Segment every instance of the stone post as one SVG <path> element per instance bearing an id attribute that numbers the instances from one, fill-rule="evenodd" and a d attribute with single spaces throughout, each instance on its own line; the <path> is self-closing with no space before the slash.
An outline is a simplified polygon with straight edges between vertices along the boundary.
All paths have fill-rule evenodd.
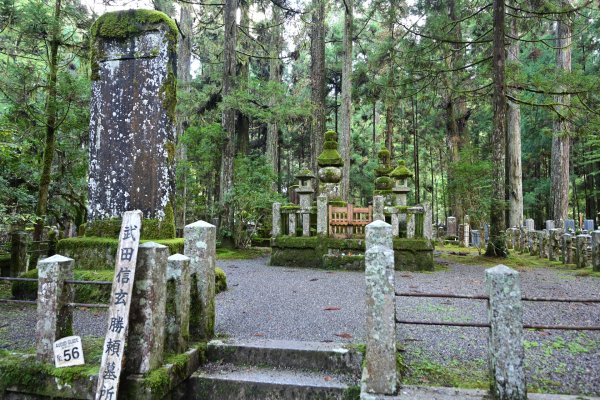
<path id="1" fill-rule="evenodd" d="M 562 229 L 550 229 L 549 234 L 548 257 L 549 261 L 557 261 L 558 257 L 559 245 L 559 236 Z"/>
<path id="2" fill-rule="evenodd" d="M 391 246 L 392 242 L 392 229 L 390 225 L 382 221 L 376 221 L 366 226 L 366 243 L 365 264 L 367 316 L 367 348 L 363 373 L 364 390 L 369 394 L 391 395 L 396 393 L 397 388 L 396 353 L 394 262 L 394 253 Z"/>
<path id="3" fill-rule="evenodd" d="M 563 264 L 571 264 L 572 262 L 572 252 L 571 248 L 572 244 L 572 235 L 565 232 L 562 236 L 562 240 L 561 244 L 562 250 L 562 260 Z"/>
<path id="4" fill-rule="evenodd" d="M 191 285 L 190 262 L 190 258 L 181 254 L 174 254 L 168 258 L 167 269 L 167 284 L 165 342 L 165 351 L 168 352 L 178 354 L 186 351 L 189 337 L 190 305 L 190 291 Z"/>
<path id="5" fill-rule="evenodd" d="M 555 221 L 553 220 L 546 220 L 545 223 L 546 227 L 545 228 L 546 230 L 555 229 Z"/>
<path id="6" fill-rule="evenodd" d="M 16 231 L 11 234 L 11 260 L 10 271 L 8 276 L 13 277 L 17 277 L 28 270 L 29 262 L 29 258 L 27 253 L 29 244 L 29 236 L 26 232 L 20 231 Z"/>
<path id="7" fill-rule="evenodd" d="M 73 317 L 72 310 L 68 304 L 73 302 L 73 288 L 69 285 L 65 285 L 65 280 L 73 279 L 74 260 L 60 255 L 55 255 L 48 258 L 39 260 L 37 264 L 38 274 L 36 345 L 36 356 L 38 361 L 48 363 L 54 363 L 53 345 L 55 341 L 71 334 Z"/>
<path id="8" fill-rule="evenodd" d="M 125 371 L 130 374 L 143 374 L 162 365 L 164 355 L 165 335 L 166 285 L 168 250 L 166 246 L 153 242 L 147 242 L 139 245 L 133 290 L 129 315 L 129 328 L 127 339 L 125 362 Z"/>
<path id="9" fill-rule="evenodd" d="M 587 253 L 586 255 L 587 250 L 588 240 L 591 240 L 591 236 L 586 234 L 581 234 L 576 236 L 576 249 L 575 262 L 577 268 L 584 268 L 588 266 L 587 259 Z"/>
<path id="10" fill-rule="evenodd" d="M 465 223 L 463 226 L 463 240 L 462 245 L 467 248 L 469 247 L 470 239 L 470 225 L 469 223 Z"/>
<path id="11" fill-rule="evenodd" d="M 410 239 L 414 238 L 415 234 L 415 214 L 413 213 L 407 213 L 406 218 L 407 239 L 408 237 Z"/>
<path id="12" fill-rule="evenodd" d="M 449 237 L 457 237 L 457 225 L 456 217 L 447 217 L 447 234 L 445 234 Z"/>
<path id="13" fill-rule="evenodd" d="M 433 238 L 433 213 L 431 205 L 432 204 L 428 202 L 424 202 L 424 218 L 423 235 L 425 239 L 432 240 Z"/>
<path id="14" fill-rule="evenodd" d="M 400 231 L 400 220 L 398 212 L 398 210 L 395 210 L 391 215 L 391 219 L 392 233 L 393 237 L 399 237 Z"/>
<path id="15" fill-rule="evenodd" d="M 281 203 L 275 202 L 274 202 L 272 206 L 272 227 L 271 236 L 274 237 L 281 235 Z"/>
<path id="16" fill-rule="evenodd" d="M 525 400 L 527 396 L 524 368 L 524 359 L 521 294 L 519 273 L 503 265 L 499 265 L 486 270 L 486 285 L 489 297 L 488 318 L 490 325 L 488 345 L 488 355 L 490 374 L 492 381 L 491 389 L 493 398 L 499 400 Z"/>
<path id="17" fill-rule="evenodd" d="M 121 216 L 127 210 L 140 209 L 146 218 L 164 218 L 166 209 L 174 195 L 175 156 L 176 52 L 178 29 L 173 20 L 163 13 L 153 12 L 153 18 L 146 17 L 148 10 L 129 10 L 106 13 L 97 19 L 92 28 L 92 89 L 90 109 L 89 179 L 88 183 L 90 221 Z"/>
<path id="18" fill-rule="evenodd" d="M 589 232 L 595 231 L 594 230 L 594 220 L 592 219 L 585 219 L 583 225 L 583 229 Z"/>
<path id="19" fill-rule="evenodd" d="M 385 221 L 384 208 L 384 197 L 379 195 L 373 197 L 373 221 L 378 220 Z"/>
<path id="20" fill-rule="evenodd" d="M 471 230 L 470 235 L 471 233 L 471 244 L 472 246 L 477 248 L 481 247 L 481 242 L 480 231 L 478 230 Z"/>
<path id="21" fill-rule="evenodd" d="M 567 233 L 575 233 L 575 220 L 573 219 L 566 219 L 564 223 L 564 232 Z"/>
<path id="22" fill-rule="evenodd" d="M 600 230 L 592 231 L 591 237 L 592 243 L 591 247 L 592 251 L 592 268 L 594 272 L 600 272 Z"/>
<path id="23" fill-rule="evenodd" d="M 198 221 L 184 227 L 184 254 L 190 258 L 191 288 L 190 323 L 190 339 L 195 340 L 208 340 L 214 336 L 215 313 L 215 273 L 216 251 L 216 227 L 204 221 Z"/>
<path id="24" fill-rule="evenodd" d="M 327 236 L 328 232 L 328 205 L 327 196 L 322 194 L 318 196 L 317 201 L 317 235 Z"/>
<path id="25" fill-rule="evenodd" d="M 548 233 L 548 230 L 538 231 L 539 252 L 539 258 L 547 258 Z"/>
<path id="26" fill-rule="evenodd" d="M 288 232 L 289 236 L 296 236 L 297 219 L 297 215 L 295 210 L 290 210 L 290 212 L 288 215 Z"/>
<path id="27" fill-rule="evenodd" d="M 533 219 L 530 218 L 525 220 L 525 226 L 528 231 L 534 231 L 535 229 L 535 224 Z"/>

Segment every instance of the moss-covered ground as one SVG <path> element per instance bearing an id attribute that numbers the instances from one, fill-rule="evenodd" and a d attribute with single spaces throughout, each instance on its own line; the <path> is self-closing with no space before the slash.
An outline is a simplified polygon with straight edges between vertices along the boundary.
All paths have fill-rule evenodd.
<path id="1" fill-rule="evenodd" d="M 270 248 L 255 248 L 243 249 L 221 248 L 217 248 L 216 252 L 218 260 L 246 259 L 252 259 L 261 257 L 270 254 Z"/>

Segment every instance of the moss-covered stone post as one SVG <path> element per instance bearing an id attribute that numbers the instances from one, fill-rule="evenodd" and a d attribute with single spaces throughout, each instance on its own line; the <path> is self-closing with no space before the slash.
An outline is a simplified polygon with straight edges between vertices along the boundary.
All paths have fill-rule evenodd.
<path id="1" fill-rule="evenodd" d="M 532 244 L 532 248 L 530 252 L 530 255 L 535 256 L 539 256 L 540 250 L 540 238 L 541 240 L 540 232 L 536 231 L 531 231 L 530 233 L 532 238 L 531 242 Z"/>
<path id="2" fill-rule="evenodd" d="M 400 233 L 400 214 L 396 208 L 391 214 L 391 219 L 392 233 L 393 237 L 398 237 Z"/>
<path id="3" fill-rule="evenodd" d="M 560 249 L 559 245 L 560 235 L 563 230 L 557 228 L 549 231 L 549 261 L 557 261 L 559 256 Z"/>
<path id="4" fill-rule="evenodd" d="M 378 220 L 385 221 L 385 216 L 384 212 L 385 200 L 384 196 L 379 195 L 375 195 L 373 198 L 373 219 L 374 221 Z"/>
<path id="5" fill-rule="evenodd" d="M 572 262 L 572 235 L 567 233 L 563 233 L 565 234 L 562 234 L 562 240 L 561 244 L 562 250 L 562 260 L 563 264 L 571 264 Z"/>
<path id="6" fill-rule="evenodd" d="M 190 336 L 191 340 L 210 340 L 214 335 L 215 313 L 215 273 L 216 251 L 216 227 L 204 221 L 198 221 L 184 227 L 184 254 L 190 258 L 191 287 Z"/>
<path id="7" fill-rule="evenodd" d="M 299 182 L 296 192 L 299 196 L 299 202 L 300 208 L 299 212 L 301 219 L 303 236 L 310 236 L 310 215 L 312 203 L 312 196 L 315 191 L 312 184 L 315 177 L 310 170 L 306 169 L 299 172 L 296 176 Z"/>
<path id="8" fill-rule="evenodd" d="M 125 210 L 140 209 L 146 218 L 164 219 L 167 207 L 173 198 L 174 188 L 176 77 L 176 50 L 178 31 L 175 22 L 163 13 L 150 10 L 128 10 L 107 13 L 98 18 L 91 29 L 92 69 L 92 84 L 89 157 L 89 217 L 91 221 L 109 218 L 120 218 Z"/>
<path id="9" fill-rule="evenodd" d="M 375 221 L 366 226 L 366 242 L 365 265 L 366 287 L 367 319 L 366 333 L 367 337 L 365 361 L 363 372 L 363 391 L 360 398 L 370 398 L 372 394 L 391 395 L 395 394 L 397 389 L 395 309 L 394 263 L 394 253 L 392 247 L 392 226 L 382 221 Z"/>
<path id="10" fill-rule="evenodd" d="M 73 291 L 71 286 L 65 284 L 65 280 L 73 279 L 74 260 L 60 255 L 55 255 L 48 258 L 39 260 L 37 264 L 38 274 L 36 344 L 36 356 L 38 361 L 49 363 L 54 363 L 53 345 L 55 341 L 72 334 L 72 322 L 73 318 L 72 311 L 68 304 L 73 302 Z"/>
<path id="11" fill-rule="evenodd" d="M 374 183 L 375 185 L 374 196 L 383 196 L 385 205 L 390 206 L 395 205 L 393 187 L 394 189 L 394 179 L 390 178 L 390 174 L 394 169 L 391 164 L 391 154 L 384 146 L 378 153 L 378 157 L 379 161 L 378 165 L 375 169 L 375 174 L 376 178 Z"/>
<path id="12" fill-rule="evenodd" d="M 129 327 L 127 339 L 125 362 L 125 371 L 130 374 L 143 374 L 162 365 L 164 357 L 165 329 L 167 260 L 169 255 L 168 247 L 154 242 L 147 242 L 139 245 L 135 273 L 134 283 L 129 315 Z"/>
<path id="13" fill-rule="evenodd" d="M 17 277 L 28 270 L 29 262 L 28 252 L 29 240 L 29 235 L 23 231 L 16 231 L 11 234 L 11 250 L 10 271 L 8 276 L 13 277 Z"/>
<path id="14" fill-rule="evenodd" d="M 190 301 L 191 276 L 189 271 L 190 265 L 190 258 L 181 254 L 174 254 L 168 258 L 167 267 L 166 319 L 165 334 L 165 351 L 171 353 L 181 353 L 187 350 L 187 346 L 189 338 Z"/>
<path id="15" fill-rule="evenodd" d="M 412 212 L 407 212 L 406 217 L 406 226 L 407 238 L 411 239 L 415 237 L 415 229 L 416 231 L 415 222 L 415 214 Z"/>
<path id="16" fill-rule="evenodd" d="M 547 258 L 546 254 L 547 250 L 547 232 L 548 231 L 544 230 L 542 231 L 538 231 L 538 237 L 539 255 L 538 253 L 539 258 Z"/>
<path id="17" fill-rule="evenodd" d="M 274 202 L 272 206 L 272 228 L 271 235 L 272 237 L 276 237 L 280 235 L 281 233 L 281 203 L 277 202 Z"/>
<path id="18" fill-rule="evenodd" d="M 600 272 L 600 230 L 591 232 L 591 239 L 592 261 L 592 268 L 594 272 Z"/>
<path id="19" fill-rule="evenodd" d="M 296 236 L 297 220 L 297 215 L 296 210 L 290 210 L 290 211 L 288 215 L 288 235 L 291 236 Z"/>
<path id="20" fill-rule="evenodd" d="M 502 264 L 487 270 L 485 276 L 487 291 L 489 296 L 488 309 L 488 318 L 490 325 L 488 345 L 488 359 L 492 383 L 491 388 L 493 398 L 499 400 L 525 400 L 527 396 L 524 363 L 522 308 L 520 282 L 519 273 Z"/>
<path id="21" fill-rule="evenodd" d="M 320 194 L 317 199 L 317 235 L 326 236 L 328 233 L 328 203 L 326 195 Z"/>
<path id="22" fill-rule="evenodd" d="M 585 234 L 581 234 L 576 236 L 576 251 L 575 262 L 577 268 L 586 268 L 588 265 L 587 248 L 588 244 L 591 240 L 591 235 Z"/>
<path id="23" fill-rule="evenodd" d="M 324 137 L 323 152 L 317 157 L 319 184 L 319 193 L 326 195 L 329 201 L 341 202 L 340 182 L 342 178 L 342 171 L 343 161 L 338 151 L 337 132 L 330 130 L 324 133 Z"/>

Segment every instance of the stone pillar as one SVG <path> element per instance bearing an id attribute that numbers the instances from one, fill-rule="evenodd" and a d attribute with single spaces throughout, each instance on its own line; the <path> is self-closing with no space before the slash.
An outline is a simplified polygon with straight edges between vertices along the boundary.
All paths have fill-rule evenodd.
<path id="1" fill-rule="evenodd" d="M 29 244 L 29 235 L 23 231 L 16 231 L 11 234 L 11 251 L 10 270 L 8 274 L 3 274 L 4 276 L 17 277 L 28 270 L 29 262 L 29 258 L 27 253 Z"/>
<path id="2" fill-rule="evenodd" d="M 407 213 L 406 217 L 407 237 L 411 239 L 414 238 L 415 234 L 415 214 L 413 213 Z"/>
<path id="3" fill-rule="evenodd" d="M 319 195 L 317 199 L 317 235 L 327 236 L 328 232 L 328 203 L 326 195 Z"/>
<path id="4" fill-rule="evenodd" d="M 380 220 L 385 221 L 384 208 L 384 200 L 385 200 L 383 196 L 374 196 L 373 199 L 373 220 Z"/>
<path id="5" fill-rule="evenodd" d="M 539 239 L 538 232 L 536 231 L 529 231 L 528 234 L 530 238 L 530 255 L 533 256 L 537 256 L 539 253 Z"/>
<path id="6" fill-rule="evenodd" d="M 365 361 L 363 373 L 364 388 L 367 394 L 376 394 L 391 395 L 396 393 L 397 388 L 395 310 L 394 259 L 394 253 L 390 245 L 392 241 L 390 225 L 381 221 L 376 221 L 366 226 L 367 237 L 365 259 L 367 318 L 367 324 L 366 329 L 367 337 Z"/>
<path id="7" fill-rule="evenodd" d="M 478 230 L 473 230 L 470 232 L 471 238 L 471 244 L 472 246 L 477 248 L 481 247 L 481 242 L 480 231 Z"/>
<path id="8" fill-rule="evenodd" d="M 592 268 L 594 272 L 600 272 L 600 230 L 596 231 L 593 231 L 591 235 L 592 245 L 591 244 L 592 252 Z"/>
<path id="9" fill-rule="evenodd" d="M 465 223 L 463 226 L 463 240 L 462 245 L 467 248 L 469 247 L 470 237 L 470 225 L 469 223 Z"/>
<path id="10" fill-rule="evenodd" d="M 288 215 L 288 232 L 289 236 L 296 236 L 297 219 L 297 215 L 295 210 L 290 210 L 290 212 Z"/>
<path id="11" fill-rule="evenodd" d="M 547 229 L 542 231 L 538 231 L 539 252 L 539 257 L 542 258 L 547 258 L 548 233 Z"/>
<path id="12" fill-rule="evenodd" d="M 272 237 L 276 237 L 280 235 L 281 235 L 281 203 L 275 202 L 274 202 L 272 206 L 272 229 L 271 233 Z"/>
<path id="13" fill-rule="evenodd" d="M 489 224 L 486 223 L 482 226 L 484 226 L 484 238 L 486 245 L 489 240 L 490 228 Z"/>
<path id="14" fill-rule="evenodd" d="M 165 351 L 171 353 L 179 354 L 187 350 L 189 335 L 191 274 L 190 273 L 190 258 L 181 254 L 174 254 L 168 258 L 167 269 L 166 317 L 165 336 Z"/>
<path id="15" fill-rule="evenodd" d="M 549 261 L 557 261 L 558 257 L 559 247 L 559 236 L 562 229 L 550 229 L 549 234 L 548 257 Z"/>
<path id="16" fill-rule="evenodd" d="M 595 231 L 594 230 L 594 220 L 592 219 L 585 219 L 583 225 L 583 229 L 589 232 Z"/>
<path id="17" fill-rule="evenodd" d="M 393 237 L 399 237 L 400 229 L 400 221 L 398 213 L 396 209 L 391 215 L 391 219 L 392 233 Z"/>
<path id="18" fill-rule="evenodd" d="M 545 227 L 546 230 L 555 229 L 555 221 L 553 220 L 546 220 L 545 223 L 546 226 Z"/>
<path id="19" fill-rule="evenodd" d="M 576 236 L 576 249 L 575 262 L 577 268 L 584 268 L 588 266 L 587 257 L 587 250 L 588 240 L 591 240 L 591 236 L 586 234 L 581 234 Z"/>
<path id="20" fill-rule="evenodd" d="M 530 218 L 525 220 L 525 228 L 529 231 L 534 231 L 535 229 L 535 224 L 533 219 Z"/>
<path id="21" fill-rule="evenodd" d="M 456 237 L 458 236 L 457 231 L 457 225 L 456 217 L 447 217 L 447 234 L 445 234 L 449 237 Z"/>
<path id="22" fill-rule="evenodd" d="M 37 264 L 38 274 L 37 308 L 36 341 L 36 357 L 38 361 L 53 364 L 54 360 L 53 346 L 55 341 L 71 334 L 72 330 L 72 309 L 67 305 L 73 302 L 73 288 L 69 285 L 65 285 L 65 280 L 73 279 L 74 260 L 60 255 L 55 255 L 48 258 L 39 260 Z"/>
<path id="23" fill-rule="evenodd" d="M 190 339 L 195 340 L 210 340 L 214 335 L 215 313 L 215 273 L 216 251 L 216 227 L 204 221 L 198 221 L 184 227 L 184 254 L 190 258 L 191 288 L 190 323 Z"/>
<path id="24" fill-rule="evenodd" d="M 571 248 L 572 244 L 572 235 L 565 232 L 562 236 L 562 240 L 561 244 L 562 250 L 562 260 L 563 264 L 571 264 L 572 262 L 572 252 Z"/>
<path id="25" fill-rule="evenodd" d="M 492 398 L 500 400 L 525 400 L 527 397 L 524 367 L 524 359 L 521 294 L 519 273 L 503 265 L 499 265 L 486 271 L 486 285 L 489 297 L 488 318 L 490 325 L 488 345 L 488 354 L 490 373 L 492 380 Z"/>
<path id="26" fill-rule="evenodd" d="M 433 238 L 433 213 L 431 205 L 432 204 L 428 202 L 424 202 L 424 218 L 423 235 L 425 239 L 432 240 Z"/>
<path id="27" fill-rule="evenodd" d="M 140 209 L 146 218 L 164 218 L 166 208 L 174 194 L 176 75 L 176 48 L 178 31 L 174 21 L 164 14 L 152 11 L 153 18 L 147 18 L 148 10 L 128 10 L 107 13 L 97 19 L 92 28 L 92 83 L 89 158 L 89 220 L 119 217 L 127 210 Z M 128 29 L 118 29 L 119 25 Z"/>
<path id="28" fill-rule="evenodd" d="M 143 374 L 162 365 L 164 355 L 165 333 L 166 289 L 167 260 L 169 251 L 166 246 L 153 242 L 147 242 L 139 245 L 135 273 L 133 293 L 131 295 L 131 306 L 129 314 L 129 329 L 127 337 L 125 364 L 125 371 L 130 374 Z"/>

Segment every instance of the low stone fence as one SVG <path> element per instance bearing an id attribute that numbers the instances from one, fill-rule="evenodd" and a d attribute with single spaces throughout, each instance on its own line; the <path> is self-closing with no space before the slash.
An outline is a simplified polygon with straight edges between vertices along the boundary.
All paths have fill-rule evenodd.
<path id="1" fill-rule="evenodd" d="M 184 237 L 184 254 L 169 255 L 168 247 L 154 242 L 139 244 L 134 276 L 130 276 L 123 267 L 115 275 L 114 282 L 96 281 L 78 281 L 73 279 L 74 259 L 57 255 L 37 261 L 38 285 L 37 301 L 11 300 L 0 300 L 7 303 L 32 303 L 37 305 L 36 342 L 36 358 L 38 362 L 54 364 L 54 341 L 73 334 L 73 307 L 112 308 L 126 298 L 130 299 L 128 334 L 125 343 L 112 343 L 110 348 L 103 349 L 103 353 L 123 352 L 125 362 L 122 382 L 132 383 L 122 388 L 134 398 L 163 398 L 144 385 L 143 375 L 161 367 L 166 353 L 179 354 L 187 351 L 192 342 L 206 341 L 214 336 L 215 304 L 216 227 L 202 221 L 185 226 Z M 85 304 L 75 303 L 73 285 L 116 285 L 130 279 L 134 280 L 133 293 L 119 293 L 114 290 L 109 304 Z M 69 398 L 93 398 L 93 387 L 88 387 L 87 392 L 78 397 L 69 386 L 56 383 L 58 387 L 51 393 L 64 395 Z M 181 382 L 196 369 L 186 368 L 186 372 L 174 377 L 160 390 L 169 390 Z M 43 388 L 27 387 L 14 387 L 8 389 L 13 392 L 43 395 Z M 123 326 L 123 319 L 109 318 L 107 332 Z M 21 280 L 36 281 L 36 279 L 18 278 L 1 278 L 8 281 Z M 191 357 L 198 363 L 199 357 Z M 97 376 L 89 378 L 96 382 Z"/>
<path id="2" fill-rule="evenodd" d="M 367 344 L 361 391 L 361 400 L 374 400 L 386 395 L 393 395 L 397 393 L 396 348 L 396 324 L 455 326 L 483 328 L 489 329 L 488 352 L 492 396 L 496 399 L 509 400 L 527 399 L 524 363 L 523 329 L 587 330 L 600 331 L 600 326 L 531 325 L 523 323 L 523 301 L 586 303 L 600 303 L 600 298 L 582 299 L 527 297 L 521 294 L 519 273 L 504 265 L 499 265 L 485 271 L 486 296 L 434 293 L 395 293 L 394 254 L 391 250 L 392 242 L 392 226 L 382 221 L 376 221 L 366 227 L 367 232 L 365 261 L 367 320 L 366 332 L 367 336 Z M 455 298 L 488 301 L 488 323 L 476 323 L 437 321 L 415 321 L 396 317 L 395 297 L 414 297 Z"/>
<path id="3" fill-rule="evenodd" d="M 0 253 L 0 276 L 7 277 L 16 277 L 25 272 L 29 269 L 30 261 L 34 263 L 38 259 L 44 257 L 55 255 L 57 243 L 55 235 L 50 235 L 48 240 L 36 241 L 31 241 L 31 235 L 24 231 L 15 231 L 10 234 L 10 242 L 4 244 L 5 249 L 10 248 L 9 252 L 9 256 L 3 257 Z"/>

